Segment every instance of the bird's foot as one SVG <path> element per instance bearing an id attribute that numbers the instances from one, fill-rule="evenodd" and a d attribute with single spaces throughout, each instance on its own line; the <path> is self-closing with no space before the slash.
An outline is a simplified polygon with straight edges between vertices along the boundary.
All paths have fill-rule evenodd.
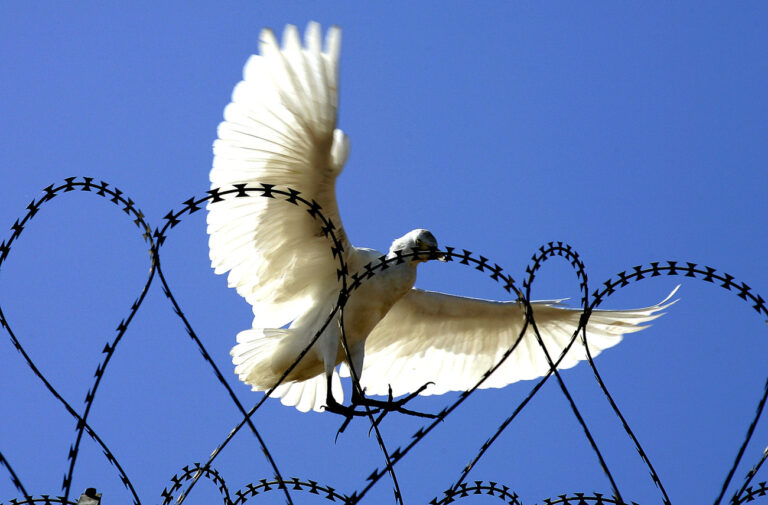
<path id="1" fill-rule="evenodd" d="M 353 394 L 352 405 L 364 405 L 378 409 L 380 413 L 374 423 L 374 426 L 378 425 L 389 412 L 397 412 L 417 417 L 428 418 L 437 418 L 435 414 L 421 412 L 405 408 L 405 405 L 411 400 L 417 396 L 429 386 L 435 383 L 428 382 L 409 395 L 399 400 L 394 400 L 391 386 L 389 386 L 388 400 L 378 400 L 370 398 L 357 396 Z"/>
<path id="2" fill-rule="evenodd" d="M 377 414 L 380 410 L 377 408 L 371 409 L 369 408 L 361 410 L 356 409 L 354 404 L 349 406 L 342 405 L 333 398 L 328 398 L 324 407 L 325 411 L 337 414 L 343 416 L 345 419 L 338 431 L 335 438 L 337 440 L 339 435 L 344 431 L 354 417 L 359 416 L 365 416 L 371 414 Z"/>

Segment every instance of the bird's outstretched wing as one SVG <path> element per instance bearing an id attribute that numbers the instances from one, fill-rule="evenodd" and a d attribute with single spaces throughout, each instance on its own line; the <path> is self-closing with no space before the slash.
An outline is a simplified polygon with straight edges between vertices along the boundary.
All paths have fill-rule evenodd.
<path id="1" fill-rule="evenodd" d="M 336 128 L 338 95 L 338 63 L 340 47 L 340 30 L 336 27 L 329 28 L 323 48 L 319 24 L 309 23 L 303 47 L 296 26 L 285 27 L 282 49 L 272 31 L 263 29 L 260 39 L 260 55 L 252 55 L 244 67 L 244 78 L 234 89 L 231 103 L 226 107 L 214 146 L 214 160 L 210 176 L 212 188 L 232 189 L 232 185 L 245 183 L 256 188 L 262 183 L 298 190 L 305 199 L 319 203 L 324 215 L 334 223 L 336 235 L 347 252 L 351 249 L 340 223 L 335 194 L 335 181 L 348 155 L 347 137 Z M 304 208 L 273 199 L 256 196 L 236 198 L 229 194 L 224 201 L 208 204 L 208 224 L 210 259 L 217 274 L 229 271 L 228 281 L 254 308 L 254 327 L 278 328 L 293 320 L 318 298 L 318 289 L 336 289 L 337 259 L 333 257 L 328 239 L 321 233 L 321 225 Z"/>
<path id="2" fill-rule="evenodd" d="M 516 302 L 496 302 L 413 289 L 399 300 L 373 330 L 366 341 L 364 366 L 360 384 L 371 394 L 386 395 L 390 386 L 394 395 L 398 396 L 415 391 L 428 382 L 434 382 L 420 394 L 426 395 L 468 390 L 478 382 L 484 373 L 491 369 L 515 343 L 524 326 L 524 308 Z M 667 307 L 673 293 L 655 306 L 629 310 L 597 310 L 592 313 L 587 326 L 587 341 L 593 358 L 602 350 L 621 342 L 622 335 L 644 329 L 642 325 L 660 316 L 660 311 Z M 485 388 L 498 388 L 519 380 L 532 379 L 546 374 L 550 367 L 530 325 L 523 338 L 511 355 L 480 387 Z M 558 306 L 558 302 L 532 302 L 534 319 L 552 360 L 556 361 L 576 330 L 582 311 Z M 580 337 L 570 349 L 558 368 L 570 368 L 587 357 Z"/>

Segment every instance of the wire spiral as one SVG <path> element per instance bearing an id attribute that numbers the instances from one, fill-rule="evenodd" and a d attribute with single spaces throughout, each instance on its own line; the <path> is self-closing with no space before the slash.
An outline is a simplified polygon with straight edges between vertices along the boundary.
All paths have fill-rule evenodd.
<path id="1" fill-rule="evenodd" d="M 714 268 L 683 261 L 660 261 L 632 267 L 605 281 L 591 293 L 585 266 L 578 253 L 567 243 L 551 242 L 540 247 L 532 257 L 520 288 L 498 263 L 464 249 L 448 247 L 440 251 L 400 251 L 393 257 L 383 256 L 356 272 L 349 272 L 344 260 L 343 246 L 337 236 L 335 224 L 323 215 L 323 210 L 315 201 L 306 199 L 296 190 L 268 184 L 250 185 L 238 184 L 230 188 L 214 188 L 205 196 L 188 198 L 178 211 L 169 211 L 163 218 L 164 224 L 153 229 L 135 203 L 120 190 L 90 177 L 68 177 L 62 183 L 45 187 L 43 196 L 26 206 L 27 212 L 11 226 L 11 236 L 0 244 L 0 269 L 24 231 L 41 208 L 60 195 L 77 191 L 102 197 L 122 210 L 139 230 L 149 248 L 150 268 L 145 284 L 116 328 L 114 337 L 105 344 L 82 410 L 78 411 L 56 389 L 31 359 L 0 308 L 0 324 L 28 366 L 52 396 L 77 423 L 73 441 L 66 456 L 67 466 L 62 483 L 62 496 L 34 495 L 23 485 L 23 480 L 0 450 L 0 473 L 6 473 L 20 497 L 6 502 L 13 505 L 44 503 L 75 504 L 70 499 L 73 475 L 78 466 L 81 443 L 84 433 L 94 440 L 137 505 L 144 503 L 117 457 L 89 423 L 89 418 L 104 375 L 127 329 L 140 309 L 155 279 L 159 279 L 162 290 L 191 339 L 243 418 L 222 440 L 206 462 L 186 465 L 174 475 L 160 495 L 162 504 L 170 504 L 173 499 L 183 502 L 199 479 L 205 479 L 216 487 L 225 505 L 242 505 L 257 496 L 276 492 L 290 504 L 307 494 L 346 504 L 359 503 L 376 484 L 386 477 L 393 483 L 396 503 L 404 503 L 397 481 L 396 467 L 407 455 L 487 380 L 515 350 L 530 325 L 550 363 L 550 372 L 540 379 L 463 468 L 455 482 L 428 503 L 442 505 L 473 497 L 481 496 L 513 505 L 523 505 L 512 487 L 493 481 L 475 480 L 468 484 L 469 475 L 487 451 L 549 379 L 554 376 L 559 385 L 612 486 L 612 495 L 575 493 L 546 499 L 545 504 L 626 504 L 611 472 L 556 367 L 574 344 L 585 346 L 590 367 L 601 390 L 659 490 L 663 504 L 671 502 L 650 459 L 616 403 L 589 354 L 584 330 L 592 311 L 620 289 L 643 280 L 663 276 L 677 276 L 706 282 L 729 291 L 748 304 L 765 320 L 768 315 L 765 300 L 748 285 Z M 350 295 L 364 283 L 392 265 L 414 258 L 434 259 L 440 252 L 447 261 L 466 266 L 489 277 L 508 293 L 513 293 L 526 309 L 526 322 L 516 341 L 496 364 L 483 375 L 474 386 L 440 411 L 434 419 L 414 432 L 405 445 L 389 450 L 382 434 L 376 429 L 375 435 L 384 459 L 383 466 L 373 469 L 359 489 L 347 493 L 309 479 L 283 477 L 276 462 L 253 421 L 254 414 L 287 376 L 293 367 L 249 410 L 242 405 L 190 324 L 163 274 L 160 251 L 174 229 L 185 217 L 229 198 L 266 198 L 292 205 L 316 219 L 329 244 L 329 252 L 338 262 L 338 275 L 341 287 L 337 305 L 315 337 L 296 359 L 294 367 L 319 337 L 323 330 L 343 309 Z M 571 266 L 579 282 L 582 312 L 581 320 L 569 343 L 559 356 L 549 356 L 541 341 L 529 303 L 530 290 L 539 271 L 550 259 L 562 259 Z M 273 476 L 253 482 L 232 492 L 213 463 L 245 425 L 255 436 L 273 472 Z M 721 503 L 752 439 L 768 398 L 767 380 L 752 418 L 715 502 Z M 766 451 L 745 477 L 742 485 L 730 498 L 730 503 L 739 504 L 758 500 L 768 493 L 767 483 L 751 484 L 768 455 Z"/>

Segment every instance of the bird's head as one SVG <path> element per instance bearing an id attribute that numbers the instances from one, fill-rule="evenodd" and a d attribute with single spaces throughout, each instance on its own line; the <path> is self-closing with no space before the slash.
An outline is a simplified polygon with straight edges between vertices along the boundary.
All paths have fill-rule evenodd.
<path id="1" fill-rule="evenodd" d="M 437 259 L 441 261 L 446 261 L 444 254 L 435 252 L 438 250 L 438 242 L 432 233 L 425 229 L 416 229 L 409 232 L 405 235 L 393 241 L 389 251 L 390 257 L 396 251 L 400 250 L 404 253 L 410 253 L 416 251 L 434 252 L 433 255 L 426 254 L 420 255 L 412 260 L 422 262 L 432 259 Z"/>

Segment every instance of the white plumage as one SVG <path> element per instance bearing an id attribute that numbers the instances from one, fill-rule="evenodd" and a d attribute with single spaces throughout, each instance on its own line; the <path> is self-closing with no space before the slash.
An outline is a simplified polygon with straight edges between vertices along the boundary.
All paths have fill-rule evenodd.
<path id="1" fill-rule="evenodd" d="M 340 31 L 336 26 L 329 29 L 323 46 L 319 24 L 309 23 L 303 47 L 296 27 L 285 28 L 282 49 L 271 30 L 261 32 L 260 55 L 251 56 L 245 66 L 243 81 L 237 84 L 218 130 L 210 176 L 212 187 L 226 189 L 235 184 L 272 184 L 297 190 L 308 200 L 315 200 L 335 226 L 350 273 L 383 255 L 378 251 L 352 247 L 343 230 L 335 198 L 335 183 L 350 150 L 346 135 L 336 128 Z M 341 287 L 337 277 L 338 263 L 319 224 L 305 209 L 267 198 L 235 198 L 231 196 L 208 206 L 208 227 L 211 263 L 217 274 L 228 272 L 228 283 L 254 307 L 253 327 L 238 334 L 232 353 L 236 374 L 255 390 L 270 390 L 315 335 L 335 305 Z M 420 393 L 425 395 L 470 389 L 514 343 L 523 327 L 524 315 L 521 304 L 472 299 L 413 289 L 419 260 L 395 265 L 372 277 L 353 293 L 344 310 L 344 326 L 355 370 L 361 371 L 361 384 L 369 394 L 412 393 L 428 382 L 435 383 Z M 346 358 L 340 343 L 340 330 L 337 320 L 326 328 L 317 343 L 272 395 L 302 411 L 320 410 L 330 402 L 344 400 L 337 366 Z M 652 307 L 622 311 L 595 311 L 586 330 L 592 356 L 620 341 L 623 334 L 640 330 L 666 307 L 666 300 Z M 481 387 L 501 387 L 518 380 L 531 379 L 545 374 L 550 369 L 533 332 L 529 330 L 513 353 Z M 534 318 L 553 360 L 570 340 L 582 312 L 559 307 L 555 302 L 534 302 Z M 437 248 L 436 240 L 427 230 L 414 230 L 394 242 L 390 250 Z M 577 341 L 559 366 L 566 369 L 587 358 L 582 344 Z M 345 364 L 341 375 L 349 375 Z"/>

